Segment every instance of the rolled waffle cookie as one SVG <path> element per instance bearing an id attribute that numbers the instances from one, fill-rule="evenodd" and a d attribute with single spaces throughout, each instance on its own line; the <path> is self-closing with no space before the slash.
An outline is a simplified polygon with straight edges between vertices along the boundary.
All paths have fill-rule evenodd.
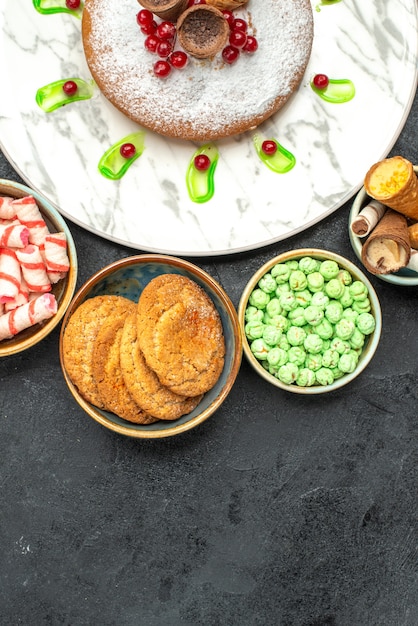
<path id="1" fill-rule="evenodd" d="M 418 249 L 418 223 L 414 224 L 413 224 L 408 227 L 408 230 L 410 241 L 411 248 Z"/>
<path id="2" fill-rule="evenodd" d="M 363 245 L 362 250 L 362 261 L 367 270 L 373 274 L 386 274 L 396 272 L 407 265 L 409 261 L 411 253 L 407 221 L 405 217 L 395 211 L 388 209 L 382 218 Z"/>
<path id="3" fill-rule="evenodd" d="M 373 165 L 369 170 L 366 175 L 364 183 L 365 189 L 369 196 L 400 213 L 414 220 L 418 220 L 418 180 L 412 164 L 406 159 L 400 156 L 396 156 L 381 161 Z"/>

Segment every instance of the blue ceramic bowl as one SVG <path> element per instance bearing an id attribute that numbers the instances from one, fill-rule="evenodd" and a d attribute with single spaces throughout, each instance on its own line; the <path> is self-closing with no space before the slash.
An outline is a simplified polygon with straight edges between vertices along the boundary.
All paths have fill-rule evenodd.
<path id="1" fill-rule="evenodd" d="M 191 429 L 200 424 L 213 414 L 221 405 L 232 388 L 240 367 L 242 355 L 242 343 L 237 314 L 233 305 L 223 288 L 206 272 L 189 262 L 175 257 L 151 254 L 124 258 L 105 267 L 90 278 L 79 290 L 68 309 L 63 321 L 60 338 L 60 357 L 63 374 L 72 395 L 85 412 L 103 426 L 118 433 L 137 438 L 161 438 L 175 435 Z M 226 346 L 226 352 L 224 369 L 215 386 L 205 394 L 198 406 L 190 413 L 174 421 L 160 421 L 147 425 L 135 424 L 120 418 L 114 414 L 96 407 L 82 398 L 77 389 L 71 381 L 64 367 L 62 344 L 65 327 L 70 317 L 80 304 L 89 298 L 101 295 L 117 295 L 126 297 L 136 303 L 144 287 L 155 277 L 167 273 L 181 274 L 193 280 L 204 289 L 212 300 L 221 318 Z"/>
<path id="2" fill-rule="evenodd" d="M 46 198 L 32 189 L 20 183 L 0 178 L 0 195 L 16 198 L 21 198 L 29 195 L 33 196 L 48 227 L 51 232 L 64 232 L 67 240 L 67 252 L 70 263 L 70 268 L 65 278 L 61 280 L 53 286 L 52 291 L 57 300 L 58 306 L 57 313 L 50 319 L 21 331 L 13 337 L 0 342 L 0 358 L 18 353 L 32 347 L 46 337 L 60 322 L 74 294 L 77 278 L 78 267 L 76 249 L 71 233 L 66 223 L 59 213 Z"/>

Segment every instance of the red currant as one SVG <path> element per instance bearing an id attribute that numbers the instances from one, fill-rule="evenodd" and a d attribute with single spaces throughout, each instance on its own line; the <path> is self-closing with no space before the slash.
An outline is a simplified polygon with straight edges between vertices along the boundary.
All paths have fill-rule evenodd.
<path id="1" fill-rule="evenodd" d="M 148 35 L 144 42 L 145 49 L 152 53 L 156 53 L 158 44 L 160 43 L 160 39 L 154 35 Z"/>
<path id="2" fill-rule="evenodd" d="M 267 155 L 272 155 L 276 153 L 277 149 L 277 145 L 275 141 L 271 140 L 264 140 L 262 144 L 261 148 L 263 152 Z"/>
<path id="3" fill-rule="evenodd" d="M 229 43 L 233 46 L 238 47 L 236 48 L 241 48 L 245 46 L 247 40 L 247 36 L 245 32 L 237 30 L 235 30 L 230 33 L 229 39 Z"/>
<path id="4" fill-rule="evenodd" d="M 233 12 L 229 10 L 222 10 L 222 12 L 229 25 L 230 29 L 232 29 L 234 20 L 235 19 L 234 16 Z"/>
<path id="5" fill-rule="evenodd" d="M 233 64 L 238 58 L 240 53 L 239 52 L 238 48 L 235 47 L 231 45 L 227 45 L 223 50 L 222 53 L 222 57 L 225 62 L 229 64 Z"/>
<path id="6" fill-rule="evenodd" d="M 155 20 L 151 20 L 153 21 L 149 23 L 146 23 L 140 26 L 140 29 L 143 34 L 148 35 L 155 34 L 157 28 L 157 24 Z"/>
<path id="7" fill-rule="evenodd" d="M 178 69 L 183 68 L 187 64 L 188 58 L 187 54 L 183 51 L 180 50 L 172 52 L 168 59 L 172 66 Z"/>
<path id="8" fill-rule="evenodd" d="M 131 143 L 123 143 L 120 148 L 120 152 L 121 156 L 127 159 L 132 158 L 136 153 L 136 147 Z"/>
<path id="9" fill-rule="evenodd" d="M 206 171 L 209 167 L 211 162 L 208 156 L 203 154 L 201 154 L 194 157 L 194 165 L 197 170 L 202 171 Z"/>
<path id="10" fill-rule="evenodd" d="M 151 11 L 144 9 L 143 9 L 138 12 L 136 17 L 137 23 L 140 26 L 150 24 L 154 21 L 154 17 Z"/>
<path id="11" fill-rule="evenodd" d="M 170 55 L 173 50 L 173 48 L 172 44 L 168 41 L 160 41 L 157 46 L 156 51 L 158 55 L 162 58 L 166 58 Z"/>
<path id="12" fill-rule="evenodd" d="M 74 96 L 78 89 L 76 82 L 72 80 L 69 80 L 64 83 L 62 88 L 65 94 L 69 96 Z"/>
<path id="13" fill-rule="evenodd" d="M 324 74 L 316 74 L 313 79 L 313 84 L 317 89 L 322 90 L 326 89 L 329 83 L 329 81 L 328 77 Z"/>
<path id="14" fill-rule="evenodd" d="M 246 32 L 248 27 L 247 22 L 244 20 L 240 18 L 235 18 L 237 19 L 234 19 L 232 27 L 233 30 L 238 30 L 244 32 Z"/>
<path id="15" fill-rule="evenodd" d="M 251 54 L 255 52 L 258 48 L 258 43 L 255 37 L 251 36 L 248 36 L 245 44 L 242 49 L 243 49 L 243 51 L 249 54 Z"/>
<path id="16" fill-rule="evenodd" d="M 153 68 L 154 72 L 155 75 L 160 78 L 164 78 L 168 76 L 169 75 L 171 71 L 171 67 L 168 61 L 164 60 L 160 60 L 155 63 Z"/>
<path id="17" fill-rule="evenodd" d="M 81 0 L 66 0 L 65 5 L 66 3 L 66 7 L 71 10 L 75 10 L 79 8 L 81 2 L 79 1 Z"/>
<path id="18" fill-rule="evenodd" d="M 167 40 L 175 38 L 176 32 L 176 27 L 174 23 L 167 21 L 162 21 L 157 27 L 156 31 L 156 35 L 161 39 Z"/>

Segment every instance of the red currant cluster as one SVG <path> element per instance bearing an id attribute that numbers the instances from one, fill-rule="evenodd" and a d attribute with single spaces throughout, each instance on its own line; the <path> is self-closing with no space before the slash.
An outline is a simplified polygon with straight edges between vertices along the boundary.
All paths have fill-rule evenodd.
<path id="1" fill-rule="evenodd" d="M 182 50 L 175 50 L 176 26 L 173 22 L 167 21 L 157 22 L 153 13 L 145 8 L 138 12 L 136 17 L 140 30 L 145 36 L 144 47 L 150 52 L 157 55 L 159 59 L 154 64 L 153 69 L 156 76 L 162 78 L 167 77 L 171 72 L 172 68 L 179 69 L 184 68 L 188 61 L 188 55 Z M 230 28 L 229 44 L 222 50 L 222 59 L 229 64 L 234 63 L 240 55 L 241 51 L 251 55 L 258 49 L 258 43 L 255 37 L 248 34 L 248 25 L 246 21 L 239 18 L 235 18 L 233 12 L 229 10 L 222 10 Z M 188 6 L 195 4 L 205 4 L 207 0 L 189 0 Z"/>
<path id="2" fill-rule="evenodd" d="M 231 64 L 235 63 L 239 57 L 241 51 L 250 54 L 254 53 L 258 48 L 258 44 L 257 39 L 253 36 L 248 34 L 248 23 L 243 19 L 239 18 L 235 18 L 233 13 L 228 10 L 224 10 L 223 13 L 230 27 L 229 44 L 222 50 L 222 58 L 226 63 Z"/>

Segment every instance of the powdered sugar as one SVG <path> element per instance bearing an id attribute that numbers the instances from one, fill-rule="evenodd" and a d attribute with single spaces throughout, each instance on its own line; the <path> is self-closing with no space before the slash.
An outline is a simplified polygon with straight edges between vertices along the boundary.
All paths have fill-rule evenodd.
<path id="1" fill-rule="evenodd" d="M 87 16 L 83 18 L 83 32 L 86 51 L 90 48 L 92 52 L 87 58 L 93 76 L 104 94 L 117 108 L 140 124 L 168 136 L 205 140 L 233 134 L 257 125 L 277 110 L 285 103 L 301 79 L 310 55 L 313 35 L 313 16 L 309 0 L 249 0 L 245 8 L 235 12 L 248 21 L 252 33 L 257 37 L 259 48 L 253 55 L 242 54 L 236 63 L 230 66 L 223 63 L 220 54 L 212 60 L 197 60 L 192 57 L 184 70 L 174 70 L 166 80 L 155 77 L 152 68 L 157 57 L 144 49 L 144 37 L 135 21 L 139 6 L 136 0 L 87 0 L 84 9 Z"/>

